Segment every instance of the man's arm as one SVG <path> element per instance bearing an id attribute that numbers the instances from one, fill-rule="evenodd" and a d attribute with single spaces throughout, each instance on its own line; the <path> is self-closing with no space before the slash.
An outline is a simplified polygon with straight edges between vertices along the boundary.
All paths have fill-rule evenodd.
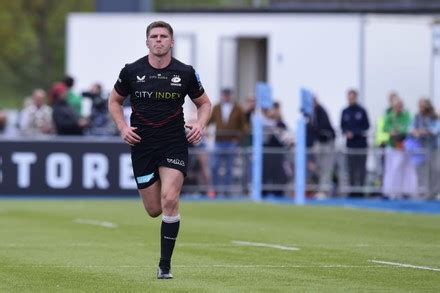
<path id="1" fill-rule="evenodd" d="M 203 131 L 208 123 L 210 119 L 211 113 L 211 103 L 206 93 L 204 93 L 199 97 L 191 101 L 196 105 L 197 109 L 197 121 L 194 123 L 189 123 L 185 126 L 189 129 L 189 131 L 186 136 L 189 143 L 196 143 L 200 142 L 203 134 Z"/>
<path id="2" fill-rule="evenodd" d="M 125 97 L 120 95 L 113 89 L 110 95 L 108 102 L 108 107 L 110 114 L 118 129 L 120 133 L 121 138 L 128 144 L 132 146 L 140 142 L 142 137 L 135 133 L 136 127 L 129 127 L 125 121 L 122 107 Z"/>

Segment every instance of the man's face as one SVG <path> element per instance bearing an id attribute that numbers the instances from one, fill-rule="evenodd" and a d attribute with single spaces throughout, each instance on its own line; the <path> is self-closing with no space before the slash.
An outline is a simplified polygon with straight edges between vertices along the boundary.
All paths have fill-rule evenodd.
<path id="1" fill-rule="evenodd" d="M 33 97 L 34 105 L 39 108 L 40 107 L 45 104 L 45 93 L 41 91 L 36 91 L 33 93 Z"/>
<path id="2" fill-rule="evenodd" d="M 147 46 L 149 49 L 151 54 L 160 57 L 167 55 L 170 51 L 170 50 L 173 46 L 174 42 L 169 32 L 166 28 L 158 27 L 151 29 L 151 30 L 148 37 L 147 38 Z"/>
<path id="3" fill-rule="evenodd" d="M 401 101 L 397 101 L 396 103 L 395 101 L 395 104 L 393 108 L 394 108 L 395 113 L 400 114 L 403 110 L 403 103 Z"/>
<path id="4" fill-rule="evenodd" d="M 222 98 L 223 102 L 228 103 L 232 101 L 232 95 L 228 93 L 229 94 L 223 94 Z"/>
<path id="5" fill-rule="evenodd" d="M 357 95 L 354 92 L 350 91 L 347 96 L 349 105 L 352 105 L 356 104 L 357 99 Z"/>

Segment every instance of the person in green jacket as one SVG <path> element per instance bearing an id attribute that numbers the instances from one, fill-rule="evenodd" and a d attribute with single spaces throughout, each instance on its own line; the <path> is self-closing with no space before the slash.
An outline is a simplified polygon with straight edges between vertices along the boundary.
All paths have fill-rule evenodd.
<path id="1" fill-rule="evenodd" d="M 403 149 L 403 142 L 405 138 L 408 133 L 411 122 L 411 117 L 409 112 L 404 109 L 402 100 L 397 99 L 394 104 L 392 110 L 386 113 L 384 121 L 384 131 L 389 134 L 390 139 L 388 141 L 388 145 L 394 148 Z"/>
<path id="2" fill-rule="evenodd" d="M 404 146 L 405 139 L 409 131 L 411 123 L 411 118 L 409 112 L 404 109 L 403 102 L 398 98 L 394 103 L 391 111 L 386 114 L 384 124 L 384 129 L 390 136 L 385 156 L 385 162 L 383 183 L 382 190 L 383 194 L 389 198 L 394 199 L 417 196 L 418 188 L 416 169 L 415 165 L 411 161 L 409 153 L 405 151 Z"/>
<path id="3" fill-rule="evenodd" d="M 73 92 L 72 88 L 73 88 L 75 82 L 74 78 L 70 76 L 66 76 L 63 80 L 63 82 L 66 86 L 68 90 L 67 95 L 67 102 L 74 110 L 76 114 L 80 117 L 82 116 L 82 97 Z"/>

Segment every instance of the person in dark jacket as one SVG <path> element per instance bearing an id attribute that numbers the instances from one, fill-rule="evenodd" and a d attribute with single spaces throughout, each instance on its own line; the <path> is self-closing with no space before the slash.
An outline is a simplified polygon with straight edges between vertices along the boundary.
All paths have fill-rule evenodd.
<path id="1" fill-rule="evenodd" d="M 320 104 L 316 97 L 314 97 L 314 113 L 312 119 L 312 124 L 314 135 L 314 140 L 313 149 L 316 156 L 317 166 L 317 170 L 319 181 L 317 197 L 320 198 L 328 197 L 332 191 L 332 177 L 334 169 L 335 157 L 335 132 L 332 126 L 328 115 L 325 109 Z"/>
<path id="2" fill-rule="evenodd" d="M 343 110 L 341 117 L 341 128 L 343 133 L 346 138 L 348 172 L 349 176 L 350 187 L 356 192 L 350 192 L 350 196 L 355 197 L 360 197 L 364 195 L 361 191 L 365 183 L 366 172 L 367 146 L 367 131 L 370 126 L 368 116 L 366 110 L 357 103 L 358 93 L 355 89 L 350 89 L 347 93 L 347 95 L 349 106 Z"/>
<path id="3" fill-rule="evenodd" d="M 82 97 L 90 99 L 91 103 L 91 111 L 89 119 L 89 124 L 87 134 L 91 135 L 100 136 L 116 135 L 117 131 L 113 124 L 111 120 L 108 112 L 107 101 L 104 96 L 101 84 L 95 82 L 88 91 L 82 93 Z"/>
<path id="4" fill-rule="evenodd" d="M 271 187 L 263 189 L 263 197 L 270 195 L 277 197 L 281 197 L 286 194 L 283 185 L 287 184 L 288 178 L 286 172 L 288 159 L 286 154 L 288 147 L 294 143 L 289 141 L 289 137 L 286 135 L 288 130 L 281 113 L 281 106 L 279 102 L 274 102 L 272 109 L 262 109 L 264 117 L 263 124 L 264 130 L 263 149 L 263 185 L 274 185 Z"/>
<path id="5" fill-rule="evenodd" d="M 87 120 L 79 117 L 71 106 L 67 102 L 67 87 L 61 83 L 57 83 L 52 86 L 51 92 L 51 99 L 53 102 L 53 119 L 55 126 L 57 135 L 82 135 L 84 129 L 87 125 Z"/>

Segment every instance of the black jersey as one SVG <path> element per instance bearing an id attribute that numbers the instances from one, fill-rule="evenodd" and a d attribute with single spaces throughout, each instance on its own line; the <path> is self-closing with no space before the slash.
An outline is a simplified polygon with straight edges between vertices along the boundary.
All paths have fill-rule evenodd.
<path id="1" fill-rule="evenodd" d="M 137 132 L 143 137 L 153 135 L 159 131 L 163 140 L 166 136 L 178 133 L 183 133 L 184 121 L 182 106 L 187 95 L 192 99 L 200 97 L 204 92 L 203 87 L 193 67 L 185 64 L 173 58 L 168 66 L 162 69 L 157 69 L 151 66 L 148 61 L 148 56 L 144 56 L 133 63 L 126 65 L 121 71 L 118 79 L 114 87 L 117 92 L 122 96 L 126 96 L 130 95 L 130 100 L 132 109 L 131 120 L 131 125 L 138 128 Z"/>

